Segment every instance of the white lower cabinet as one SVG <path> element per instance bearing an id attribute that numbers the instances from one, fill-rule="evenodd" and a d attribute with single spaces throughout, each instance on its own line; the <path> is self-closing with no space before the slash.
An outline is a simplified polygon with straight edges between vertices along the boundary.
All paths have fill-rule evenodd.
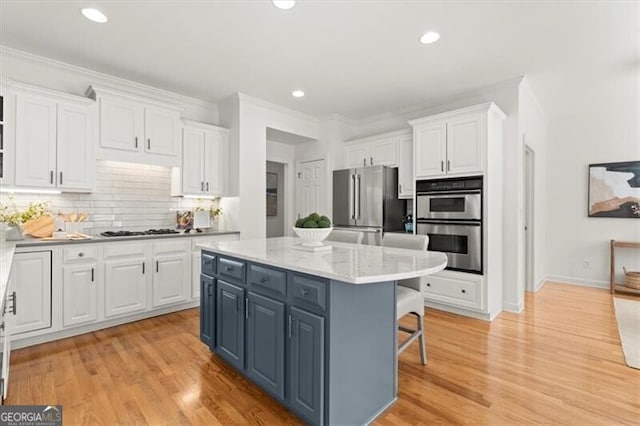
<path id="1" fill-rule="evenodd" d="M 148 302 L 147 293 L 151 271 L 148 271 L 147 258 L 148 244 L 116 245 L 112 246 L 105 247 L 104 262 L 105 277 L 104 281 L 105 291 L 105 317 L 113 317 L 143 311 L 147 308 Z"/>
<path id="2" fill-rule="evenodd" d="M 190 297 L 191 279 L 191 273 L 190 244 L 188 240 L 178 241 L 159 242 L 153 244 L 154 260 L 153 285 L 153 306 L 156 307 L 185 301 Z"/>
<path id="3" fill-rule="evenodd" d="M 192 254 L 192 265 L 191 272 L 192 270 L 191 291 L 191 296 L 194 300 L 200 298 L 200 284 L 201 262 L 201 251 L 193 251 Z"/>
<path id="4" fill-rule="evenodd" d="M 8 290 L 8 294 L 15 299 L 14 305 L 15 309 L 14 315 L 9 316 L 11 323 L 10 330 L 13 335 L 51 328 L 51 297 L 52 293 L 51 258 L 51 251 L 39 251 L 35 252 L 17 253 L 13 261 L 13 268 Z"/>
<path id="5" fill-rule="evenodd" d="M 483 294 L 484 290 L 483 285 L 484 281 L 483 276 L 479 275 L 450 271 L 443 271 L 426 277 L 424 287 L 425 299 L 427 300 L 468 309 L 481 310 L 485 309 Z"/>
<path id="6" fill-rule="evenodd" d="M 66 327 L 93 322 L 97 320 L 98 293 L 97 290 L 97 262 L 88 262 L 77 264 L 67 265 L 63 266 L 63 325 Z"/>

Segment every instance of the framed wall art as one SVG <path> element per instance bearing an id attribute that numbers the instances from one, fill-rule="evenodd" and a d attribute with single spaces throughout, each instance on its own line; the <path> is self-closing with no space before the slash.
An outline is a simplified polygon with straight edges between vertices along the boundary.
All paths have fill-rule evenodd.
<path id="1" fill-rule="evenodd" d="M 589 165 L 589 172 L 588 217 L 625 218 L 633 218 L 640 219 L 640 160 L 630 162 L 604 163 Z"/>

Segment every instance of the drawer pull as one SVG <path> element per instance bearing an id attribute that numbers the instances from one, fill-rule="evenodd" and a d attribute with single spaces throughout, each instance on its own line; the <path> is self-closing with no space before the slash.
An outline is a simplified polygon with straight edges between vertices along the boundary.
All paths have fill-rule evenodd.
<path id="1" fill-rule="evenodd" d="M 95 281 L 94 272 L 94 268 L 91 268 L 91 282 L 94 282 Z"/>
<path id="2" fill-rule="evenodd" d="M 466 290 L 464 289 L 461 290 L 462 293 L 466 293 Z"/>
<path id="3" fill-rule="evenodd" d="M 80 257 L 84 257 L 85 255 L 85 253 L 83 252 L 79 252 L 78 255 Z"/>
<path id="4" fill-rule="evenodd" d="M 300 292 L 303 296 L 307 296 L 309 292 L 309 290 L 305 288 L 301 288 L 300 291 Z"/>
<path id="5" fill-rule="evenodd" d="M 231 272 L 235 269 L 232 267 L 225 267 L 225 271 L 227 272 Z"/>
<path id="6" fill-rule="evenodd" d="M 263 277 L 260 279 L 260 283 L 267 283 L 269 282 L 269 278 L 265 277 Z"/>
<path id="7" fill-rule="evenodd" d="M 212 261 L 210 260 L 205 260 L 204 263 L 206 265 L 211 265 L 212 263 Z"/>
<path id="8" fill-rule="evenodd" d="M 427 287 L 430 287 L 432 285 L 429 283 L 427 283 Z"/>

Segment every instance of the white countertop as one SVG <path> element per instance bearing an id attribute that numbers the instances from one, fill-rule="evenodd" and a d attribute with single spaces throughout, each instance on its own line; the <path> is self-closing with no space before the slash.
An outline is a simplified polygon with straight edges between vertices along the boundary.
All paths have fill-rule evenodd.
<path id="1" fill-rule="evenodd" d="M 217 242 L 197 244 L 201 249 L 281 268 L 355 284 L 364 284 L 413 278 L 438 272 L 446 267 L 447 258 L 444 253 L 332 242 L 323 243 L 332 246 L 332 250 L 327 252 L 308 252 L 295 249 L 293 245 L 300 244 L 300 239 L 291 237 Z"/>

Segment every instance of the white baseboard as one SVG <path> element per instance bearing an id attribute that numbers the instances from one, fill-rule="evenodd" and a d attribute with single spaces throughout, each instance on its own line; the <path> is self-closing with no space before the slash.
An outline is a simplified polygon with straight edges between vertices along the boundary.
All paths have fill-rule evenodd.
<path id="1" fill-rule="evenodd" d="M 503 303 L 503 310 L 509 312 L 516 313 L 520 313 L 523 311 L 524 307 L 523 303 Z"/>
<path id="2" fill-rule="evenodd" d="M 473 318 L 482 320 L 487 321 L 492 321 L 497 315 L 491 315 L 487 313 L 483 313 L 456 307 L 435 302 L 425 300 L 425 306 L 431 308 L 455 314 Z"/>
<path id="3" fill-rule="evenodd" d="M 590 280 L 581 278 L 561 276 L 549 275 L 545 281 L 549 281 L 565 283 L 567 284 L 584 286 L 596 288 L 602 288 L 607 289 L 610 287 L 610 283 L 608 281 Z"/>
<path id="4" fill-rule="evenodd" d="M 544 285 L 546 283 L 547 279 L 541 279 L 535 286 L 535 287 L 533 291 L 534 293 L 540 291 Z"/>

